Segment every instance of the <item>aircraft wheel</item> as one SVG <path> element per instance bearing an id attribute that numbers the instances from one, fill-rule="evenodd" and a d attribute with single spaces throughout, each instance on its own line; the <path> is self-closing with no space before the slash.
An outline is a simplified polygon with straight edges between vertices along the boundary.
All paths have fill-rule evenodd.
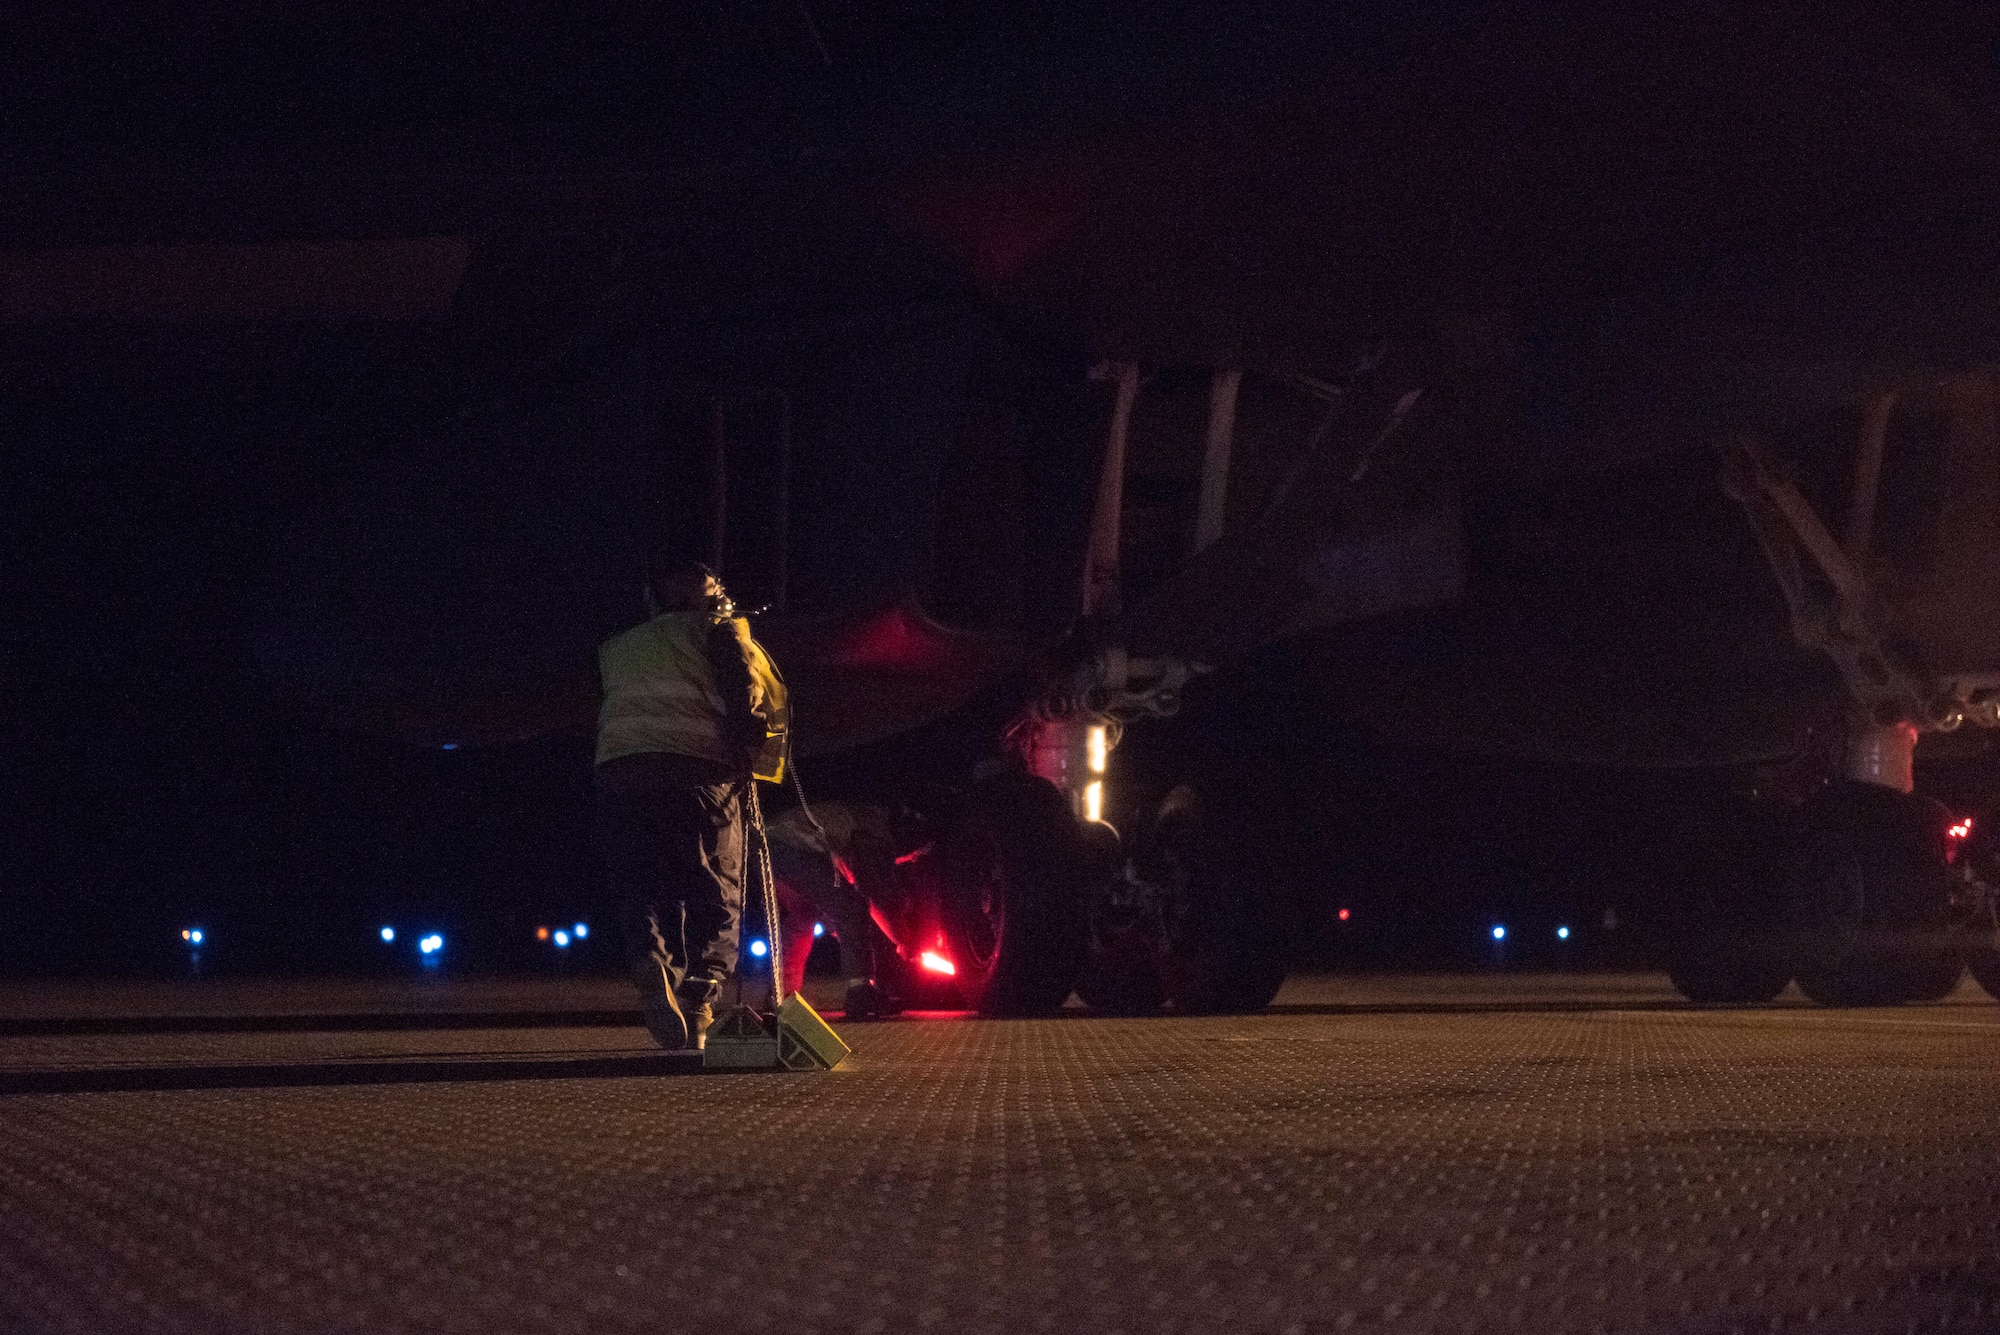
<path id="1" fill-rule="evenodd" d="M 1085 853 L 1066 799 L 1053 784 L 1027 774 L 1001 774 L 981 783 L 968 796 L 964 815 L 943 848 L 943 914 L 958 985 L 967 1003 L 987 1015 L 1020 1016 L 1052 1013 L 1066 1001 L 1081 974 L 1088 929 L 1084 892 Z"/>
<path id="2" fill-rule="evenodd" d="M 1955 952 L 1942 952 L 1918 958 L 1906 967 L 1902 985 L 1914 1002 L 1936 1002 L 1950 996 L 1957 988 L 1965 972 L 1965 961 Z"/>
<path id="3" fill-rule="evenodd" d="M 1710 951 L 1677 959 L 1669 966 L 1669 978 L 1675 988 L 1684 998 L 1694 1003 L 1739 1005 L 1769 1003 L 1781 993 L 1791 978 L 1791 971 L 1784 962 L 1748 953 L 1728 954 Z"/>
<path id="4" fill-rule="evenodd" d="M 1742 1005 L 1767 1003 L 1775 999 L 1792 979 L 1792 966 L 1771 926 L 1779 913 L 1754 866 L 1748 882 L 1706 879 L 1688 899 L 1678 929 L 1678 944 L 1668 960 L 1668 975 L 1674 987 L 1687 1000 L 1701 1004 Z"/>
<path id="5" fill-rule="evenodd" d="M 1994 1000 L 2000 1001 L 2000 949 L 1989 946 L 1966 954 L 1965 965 L 1982 989 Z"/>
<path id="6" fill-rule="evenodd" d="M 1834 969 L 1801 973 L 1798 980 L 1802 991 L 1812 1000 L 1823 1005 L 1839 1007 L 1883 1006 L 1940 1000 L 1955 990 L 1965 967 L 1955 958 L 1933 955 L 1909 957 L 1847 959 Z"/>
<path id="7" fill-rule="evenodd" d="M 1244 1013 L 1268 1007 L 1286 978 L 1288 959 L 1285 925 L 1256 837 L 1242 813 L 1225 809 L 1191 786 L 1176 787 L 1162 802 L 1141 860 L 1143 876 L 1162 887 L 1164 942 L 1161 975 L 1166 996 L 1181 1013 Z"/>
<path id="8" fill-rule="evenodd" d="M 1105 822 L 1084 822 L 1079 829 L 1089 853 L 1088 885 L 1092 887 L 1088 960 L 1076 989 L 1077 996 L 1092 1010 L 1115 1015 L 1144 1015 L 1158 1012 L 1167 1000 L 1161 976 L 1162 944 L 1157 911 L 1143 891 L 1124 878 L 1125 852 L 1117 832 Z"/>
<path id="9" fill-rule="evenodd" d="M 1158 960 L 1136 949 L 1116 949 L 1109 951 L 1093 950 L 1091 961 L 1076 989 L 1077 995 L 1091 1010 L 1107 1014 L 1125 1016 L 1149 1015 L 1159 1012 L 1168 999 Z"/>
<path id="10" fill-rule="evenodd" d="M 1801 989 L 1811 1000 L 1830 1006 L 1876 1006 L 1937 999 L 1955 987 L 1963 965 L 1950 945 L 1950 872 L 1944 849 L 1944 830 L 1949 821 L 1941 806 L 1928 799 L 1861 784 L 1831 785 L 1811 814 L 1812 848 L 1807 850 L 1800 908 L 1803 946 L 1795 973 Z"/>

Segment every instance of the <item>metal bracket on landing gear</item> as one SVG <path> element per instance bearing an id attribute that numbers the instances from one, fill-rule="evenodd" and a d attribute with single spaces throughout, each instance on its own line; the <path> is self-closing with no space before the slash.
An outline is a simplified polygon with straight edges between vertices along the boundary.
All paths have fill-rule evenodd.
<path id="1" fill-rule="evenodd" d="M 1966 717 L 1962 703 L 1930 680 L 1929 674 L 1891 648 L 1882 607 L 1862 569 L 1829 530 L 1794 482 L 1763 457 L 1751 441 L 1738 437 L 1722 448 L 1722 481 L 1725 492 L 1744 509 L 1787 603 L 1795 639 L 1803 646 L 1821 650 L 1831 658 L 1867 724 L 1882 728 L 1906 721 L 1925 731 L 1950 731 Z"/>
<path id="2" fill-rule="evenodd" d="M 1038 721 L 1069 721 L 1085 717 L 1105 717 L 1124 723 L 1143 718 L 1168 718 L 1179 712 L 1182 692 L 1190 680 L 1210 670 L 1207 665 L 1171 656 L 1146 657 L 1130 655 L 1122 646 L 1107 647 L 1076 667 L 1032 704 L 1031 711 Z"/>

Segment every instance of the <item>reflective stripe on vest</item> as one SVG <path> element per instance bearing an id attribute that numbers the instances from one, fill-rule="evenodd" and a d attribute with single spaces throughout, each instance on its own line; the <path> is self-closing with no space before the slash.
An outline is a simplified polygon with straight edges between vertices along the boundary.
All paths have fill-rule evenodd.
<path id="1" fill-rule="evenodd" d="M 782 783 L 789 747 L 790 717 L 788 691 L 774 664 L 762 647 L 750 637 L 748 621 L 739 617 L 735 623 L 738 638 L 748 651 L 750 675 L 757 693 L 756 710 L 765 720 L 765 740 L 752 764 L 753 777 L 772 783 Z"/>

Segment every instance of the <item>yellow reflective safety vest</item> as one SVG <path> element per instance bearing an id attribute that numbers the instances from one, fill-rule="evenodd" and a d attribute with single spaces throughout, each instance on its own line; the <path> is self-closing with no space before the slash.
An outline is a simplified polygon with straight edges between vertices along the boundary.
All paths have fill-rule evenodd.
<path id="1" fill-rule="evenodd" d="M 707 618 L 669 611 L 606 641 L 597 650 L 603 699 L 599 712 L 595 761 L 598 765 L 633 754 L 660 753 L 695 757 L 734 767 L 743 761 L 723 737 L 726 709 L 706 650 Z M 789 709 L 786 688 L 768 654 L 752 639 L 747 619 L 735 618 L 731 623 L 750 667 L 754 710 L 765 722 L 765 739 L 751 766 L 754 777 L 772 783 L 782 781 L 789 739 Z"/>

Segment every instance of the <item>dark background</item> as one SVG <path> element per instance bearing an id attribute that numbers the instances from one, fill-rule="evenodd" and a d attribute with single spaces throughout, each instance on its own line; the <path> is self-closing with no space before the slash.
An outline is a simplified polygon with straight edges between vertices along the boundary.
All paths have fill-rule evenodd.
<path id="1" fill-rule="evenodd" d="M 548 572 L 571 629 L 582 596 L 607 634 L 639 616 L 635 569 L 676 454 L 699 439 L 699 419 L 666 407 L 621 447 L 616 433 L 569 437 L 557 462 L 527 444 L 466 460 L 467 440 L 493 445 L 451 415 L 449 326 L 285 324 L 238 327 L 79 326 L 6 331 L 9 509 L 6 689 L 3 966 L 10 972 L 182 971 L 190 965 L 179 931 L 205 928 L 204 972 L 413 967 L 412 943 L 427 930 L 447 933 L 450 968 L 553 967 L 556 957 L 532 936 L 536 925 L 610 921 L 590 841 L 589 739 L 574 737 L 444 752 L 337 726 L 337 708 L 309 685 L 347 685 L 288 637 L 326 566 L 355 557 L 346 521 L 379 523 L 386 488 L 402 579 L 364 592 L 419 626 L 485 625 L 500 645 L 532 631 L 536 608 L 481 609 L 493 564 Z M 1306 953 L 1347 960 L 1498 963 L 1623 958 L 1659 881 L 1629 833 L 1631 812 L 1709 792 L 1705 776 L 1624 775 L 1396 749 L 1314 716 L 1296 655 L 1281 645 L 1249 671 L 1201 684 L 1181 724 L 1133 730 L 1133 765 L 1205 735 L 1226 735 L 1244 764 L 1273 769 L 1331 819 L 1295 852 L 1301 872 L 1319 888 Z M 806 770 L 818 793 L 863 792 L 903 775 L 956 767 L 983 739 L 978 719 Z M 526 509 L 509 477 L 547 478 L 550 464 L 609 493 L 599 507 Z M 865 601 L 897 577 L 894 540 L 882 536 L 881 578 L 817 591 L 809 571 L 801 581 L 808 607 Z M 440 633 L 435 668 L 443 684 L 487 681 L 506 664 L 455 661 L 468 639 Z M 607 966 L 611 943 L 603 930 L 566 967 Z M 1496 920 L 1515 928 L 1513 948 L 1497 955 L 1482 934 Z M 1625 936 L 1606 938 L 1603 911 L 1622 900 Z M 1576 931 L 1559 951 L 1551 934 L 1559 920 Z M 394 948 L 375 939 L 385 922 L 400 928 Z M 877 532 L 865 524 L 837 539 L 845 546 Z"/>
<path id="2" fill-rule="evenodd" d="M 408 968 L 407 942 L 433 927 L 451 934 L 450 967 L 546 965 L 534 925 L 607 917 L 589 844 L 588 741 L 565 737 L 488 750 L 425 751 L 337 726 L 329 697 L 368 691 L 313 646 L 315 573 L 341 556 L 343 507 L 387 496 L 406 509 L 395 581 L 375 593 L 407 626 L 462 617 L 484 588 L 479 562 L 546 571 L 549 596 L 609 632 L 639 615 L 632 554 L 691 502 L 672 481 L 698 443 L 699 411 L 657 367 L 640 402 L 601 372 L 634 347 L 601 336 L 607 300 L 586 278 L 520 258 L 554 230 L 574 257 L 604 240 L 574 207 L 578 184 L 630 174 L 657 217 L 658 284 L 703 282 L 711 330 L 737 310 L 800 300 L 796 274 L 844 272 L 788 250 L 785 203 L 947 153 L 987 150 L 1194 111 L 1224 114 L 1344 74 L 1388 70 L 1438 33 L 1481 20 L 1472 4 L 905 5 L 827 1 L 572 8 L 525 5 L 195 7 L 145 16 L 114 7 L 19 21 L 0 45 L 0 149 L 14 183 L 0 203 L 0 247 L 467 232 L 478 248 L 452 318 L 438 323 L 53 321 L 0 328 L 0 578 L 6 614 L 0 632 L 0 967 L 12 973 L 186 969 L 181 928 L 208 928 L 207 970 Z M 1311 716 L 1294 655 L 1281 647 L 1241 678 L 1197 691 L 1186 727 L 1222 730 L 1334 816 L 1299 855 L 1325 891 L 1302 945 L 1326 958 L 1484 963 L 1632 959 L 1689 829 L 1728 845 L 1712 811 L 1738 776 L 1607 771 L 1410 751 Z M 805 485 L 851 488 L 862 516 L 839 531 L 794 533 L 801 610 L 837 611 L 894 588 L 927 477 L 849 478 L 834 429 L 803 424 Z M 805 294 L 818 308 L 917 313 L 973 300 L 942 270 L 893 293 L 827 284 Z M 906 762 L 911 745 L 826 767 L 833 795 Z M 446 686 L 505 666 L 439 650 L 428 668 Z M 685 341 L 676 352 L 696 380 L 723 351 Z M 816 576 L 835 544 L 859 578 Z M 373 937 L 383 921 L 403 929 L 393 965 Z M 1517 927 L 1504 958 L 1483 934 L 1502 919 Z M 917 404 L 906 421 L 914 441 L 933 419 Z M 511 624 L 531 635 L 536 608 L 520 605 Z M 594 422 L 585 437 L 535 422 Z"/>

